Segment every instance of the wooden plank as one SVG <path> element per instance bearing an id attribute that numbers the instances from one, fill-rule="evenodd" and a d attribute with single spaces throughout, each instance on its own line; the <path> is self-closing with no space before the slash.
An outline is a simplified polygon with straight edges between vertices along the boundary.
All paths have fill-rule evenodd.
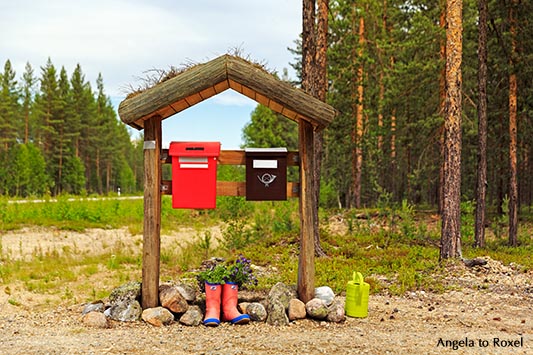
<path id="1" fill-rule="evenodd" d="M 161 177 L 161 166 L 160 162 L 161 140 L 162 130 L 160 117 L 156 116 L 145 121 L 144 144 L 144 216 L 142 269 L 142 309 L 157 307 L 159 303 L 160 245 L 161 201 L 160 185 Z"/>
<path id="2" fill-rule="evenodd" d="M 291 119 L 292 120 L 297 120 L 297 118 L 298 114 L 294 111 L 291 110 L 285 107 L 283 107 L 281 114 L 286 117 Z"/>
<path id="3" fill-rule="evenodd" d="M 228 80 L 229 82 L 230 88 L 236 91 L 237 92 L 242 94 L 243 88 L 241 84 L 233 80 Z"/>
<path id="4" fill-rule="evenodd" d="M 220 152 L 220 155 L 218 159 L 218 163 L 222 165 L 245 165 L 245 152 L 242 150 L 224 150 Z"/>
<path id="5" fill-rule="evenodd" d="M 176 113 L 175 109 L 171 106 L 166 106 L 156 112 L 157 116 L 162 117 L 167 117 L 175 114 Z"/>
<path id="6" fill-rule="evenodd" d="M 246 196 L 246 182 L 237 182 L 217 181 L 217 196 Z M 297 182 L 287 182 L 287 197 L 295 198 L 299 198 L 300 184 Z M 172 195 L 172 180 L 161 180 L 161 195 Z"/>
<path id="7" fill-rule="evenodd" d="M 217 94 L 218 94 L 226 90 L 230 87 L 228 80 L 224 80 L 216 84 L 215 85 L 214 87 Z"/>
<path id="8" fill-rule="evenodd" d="M 190 106 L 192 106 L 202 101 L 203 100 L 200 94 L 199 93 L 195 93 L 191 95 L 186 97 L 185 100 Z"/>
<path id="9" fill-rule="evenodd" d="M 218 159 L 218 164 L 225 165 L 245 165 L 245 150 L 222 150 Z M 299 153 L 296 151 L 289 151 L 287 157 L 287 166 L 299 166 L 300 163 L 299 158 Z M 161 163 L 170 164 L 172 163 L 171 157 L 168 154 L 168 149 L 162 149 L 161 158 L 162 159 Z"/>
<path id="10" fill-rule="evenodd" d="M 259 103 L 263 105 L 268 107 L 270 99 L 265 96 L 261 94 L 256 92 L 256 98 L 255 100 Z"/>
<path id="11" fill-rule="evenodd" d="M 313 195 L 313 176 L 314 154 L 314 137 L 313 126 L 309 122 L 302 120 L 299 125 L 299 147 L 301 164 L 300 167 L 300 200 L 299 198 L 301 232 L 300 233 L 300 247 L 297 290 L 299 299 L 306 303 L 314 297 L 314 280 L 315 276 L 314 253 L 314 231 L 315 223 L 313 210 L 318 208 Z"/>
<path id="12" fill-rule="evenodd" d="M 242 94 L 246 96 L 255 101 L 256 99 L 256 92 L 253 90 L 243 85 L 242 88 Z"/>
<path id="13" fill-rule="evenodd" d="M 275 112 L 282 114 L 283 110 L 284 107 L 280 104 L 279 103 L 272 100 L 270 100 L 269 103 L 269 108 L 273 110 Z"/>
<path id="14" fill-rule="evenodd" d="M 221 181 L 217 181 L 217 196 L 246 196 L 246 186 L 245 182 L 235 182 Z"/>
<path id="15" fill-rule="evenodd" d="M 214 86 L 212 87 L 210 87 L 203 90 L 199 93 L 202 99 L 203 100 L 204 100 L 213 96 L 217 94 L 216 90 L 215 90 Z"/>
<path id="16" fill-rule="evenodd" d="M 185 99 L 184 99 L 170 105 L 175 111 L 177 113 L 190 107 L 190 106 Z"/>

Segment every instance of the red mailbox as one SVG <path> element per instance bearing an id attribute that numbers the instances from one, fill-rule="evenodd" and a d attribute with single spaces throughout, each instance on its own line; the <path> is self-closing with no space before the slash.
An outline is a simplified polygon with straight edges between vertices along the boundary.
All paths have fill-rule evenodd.
<path id="1" fill-rule="evenodd" d="M 172 158 L 172 208 L 216 208 L 216 183 L 217 161 L 220 154 L 220 142 L 170 142 L 169 154 Z"/>

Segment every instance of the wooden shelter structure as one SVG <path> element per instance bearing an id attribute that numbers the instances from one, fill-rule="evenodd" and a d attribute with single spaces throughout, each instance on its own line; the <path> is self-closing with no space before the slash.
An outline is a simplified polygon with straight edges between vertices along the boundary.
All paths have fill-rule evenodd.
<path id="1" fill-rule="evenodd" d="M 298 273 L 298 294 L 300 299 L 306 302 L 314 296 L 314 229 L 318 224 L 312 211 L 318 209 L 317 202 L 313 196 L 314 130 L 322 130 L 335 118 L 336 112 L 334 108 L 286 82 L 281 81 L 258 65 L 236 56 L 223 55 L 208 62 L 190 67 L 175 76 L 139 93 L 132 95 L 120 103 L 118 113 L 123 122 L 137 129 L 144 129 L 144 211 L 142 289 L 142 308 L 157 307 L 159 302 L 160 242 L 161 210 L 161 194 L 170 193 L 171 184 L 167 181 L 162 181 L 161 164 L 170 162 L 167 152 L 162 149 L 162 120 L 182 111 L 210 97 L 230 89 L 248 97 L 299 124 L 299 152 L 294 152 L 289 155 L 290 164 L 300 166 L 300 178 L 299 187 L 296 191 L 293 186 L 288 185 L 288 196 L 300 196 L 299 206 L 301 225 L 299 266 Z M 244 183 L 217 182 L 217 195 L 241 196 L 245 195 Z M 221 151 L 218 164 L 245 165 L 244 151 Z"/>

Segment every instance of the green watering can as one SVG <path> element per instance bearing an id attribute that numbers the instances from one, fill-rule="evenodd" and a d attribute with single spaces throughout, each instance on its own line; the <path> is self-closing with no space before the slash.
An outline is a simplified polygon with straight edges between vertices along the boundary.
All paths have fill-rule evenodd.
<path id="1" fill-rule="evenodd" d="M 364 278 L 360 272 L 353 272 L 353 280 L 348 281 L 347 287 L 345 307 L 345 311 L 347 316 L 353 317 L 364 318 L 368 316 L 369 283 L 364 282 Z"/>

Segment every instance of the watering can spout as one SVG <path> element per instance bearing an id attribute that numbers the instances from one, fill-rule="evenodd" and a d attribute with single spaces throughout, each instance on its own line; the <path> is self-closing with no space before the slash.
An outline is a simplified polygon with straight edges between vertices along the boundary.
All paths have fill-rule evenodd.
<path id="1" fill-rule="evenodd" d="M 361 273 L 353 271 L 353 280 L 348 281 L 347 287 L 345 309 L 346 316 L 362 318 L 367 317 L 368 313 L 369 284 L 365 282 L 363 277 Z"/>

